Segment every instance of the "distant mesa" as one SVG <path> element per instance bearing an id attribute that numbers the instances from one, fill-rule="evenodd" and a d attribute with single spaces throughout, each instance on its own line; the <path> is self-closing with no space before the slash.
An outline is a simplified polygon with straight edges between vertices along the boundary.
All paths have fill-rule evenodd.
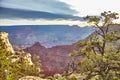
<path id="1" fill-rule="evenodd" d="M 56 73 L 62 73 L 64 68 L 67 63 L 71 61 L 70 57 L 68 55 L 72 50 L 77 49 L 73 46 L 75 45 L 79 42 L 81 41 L 90 39 L 92 36 L 96 35 L 96 34 L 94 31 L 93 33 L 89 35 L 89 36 L 82 40 L 80 40 L 77 42 L 73 44 L 69 45 L 62 45 L 54 46 L 50 48 L 46 48 L 43 46 L 38 42 L 37 42 L 30 47 L 26 48 L 25 51 L 31 53 L 32 55 L 35 54 L 39 55 L 41 59 L 42 65 L 43 70 L 45 70 L 44 74 L 48 75 L 52 75 Z M 120 27 L 116 26 L 110 28 L 111 30 L 116 29 L 120 31 Z"/>
<path id="2" fill-rule="evenodd" d="M 0 30 L 2 30 L 8 33 L 9 33 L 9 38 L 12 45 L 17 45 L 21 47 L 28 47 L 32 46 L 35 42 L 39 42 L 45 47 L 50 47 L 48 48 L 58 45 L 69 45 L 85 38 L 93 32 L 92 28 L 85 26 L 87 27 L 83 27 L 73 26 L 71 27 L 67 25 L 23 25 L 19 26 L 8 26 L 4 27 L 0 26 Z"/>
<path id="3" fill-rule="evenodd" d="M 42 48 L 46 48 L 39 43 L 41 42 L 36 42 L 31 46 L 33 47 Z"/>
<path id="4" fill-rule="evenodd" d="M 69 56 L 68 58 L 68 53 L 72 51 L 70 50 L 73 50 L 73 45 L 67 45 L 59 46 L 55 46 L 50 48 L 46 48 L 43 46 L 38 42 L 37 42 L 32 45 L 32 46 L 25 49 L 23 50 L 26 52 L 28 52 L 32 54 L 32 55 L 36 54 L 36 55 L 40 56 L 41 61 L 42 65 L 42 69 L 45 71 L 43 73 L 46 75 L 52 75 L 56 73 L 62 73 L 65 66 L 70 60 Z"/>

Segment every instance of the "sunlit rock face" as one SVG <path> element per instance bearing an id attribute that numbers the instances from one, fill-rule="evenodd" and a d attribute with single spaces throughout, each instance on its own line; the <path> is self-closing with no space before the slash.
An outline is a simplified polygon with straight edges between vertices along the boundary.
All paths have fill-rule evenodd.
<path id="1" fill-rule="evenodd" d="M 20 80 L 49 80 L 47 79 L 43 79 L 39 77 L 31 76 L 26 76 L 19 79 Z"/>
<path id="2" fill-rule="evenodd" d="M 3 40 L 1 41 L 5 43 L 5 47 L 6 51 L 8 51 L 12 53 L 16 54 L 16 53 L 13 48 L 10 42 L 9 43 L 8 33 L 0 31 L 0 38 Z M 27 54 L 24 56 L 22 56 L 19 54 L 18 58 L 14 58 L 13 57 L 12 62 L 19 61 L 21 57 L 26 63 L 27 63 L 31 65 L 33 64 L 31 58 L 31 54 L 29 53 L 25 53 Z M 16 52 L 19 53 L 24 53 L 25 54 L 24 52 Z"/>
<path id="3" fill-rule="evenodd" d="M 32 65 L 33 64 L 31 58 L 31 54 L 29 53 L 27 53 L 23 58 L 26 62 L 27 63 L 30 65 Z"/>
<path id="4" fill-rule="evenodd" d="M 5 46 L 6 50 L 12 53 L 15 53 L 13 48 L 10 42 L 9 41 L 8 37 L 8 33 L 0 31 L 0 37 L 3 41 L 5 44 Z"/>

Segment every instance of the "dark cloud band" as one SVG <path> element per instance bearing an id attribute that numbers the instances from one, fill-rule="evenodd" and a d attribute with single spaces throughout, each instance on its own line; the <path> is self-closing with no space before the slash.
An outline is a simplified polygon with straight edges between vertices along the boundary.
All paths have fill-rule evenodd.
<path id="1" fill-rule="evenodd" d="M 18 18 L 27 19 L 40 19 L 55 20 L 78 20 L 82 21 L 84 19 L 81 17 L 69 15 L 57 14 L 55 14 L 46 12 L 36 11 L 24 10 L 7 8 L 0 7 L 0 11 L 1 9 L 0 14 L 0 18 L 5 19 L 14 19 Z"/>
<path id="2" fill-rule="evenodd" d="M 22 9 L 28 10 L 39 11 L 47 12 L 61 14 L 67 14 L 72 15 L 77 13 L 78 12 L 74 10 L 69 7 L 71 6 L 63 2 L 61 2 L 58 0 L 1 0 L 0 2 L 0 6 L 3 7 L 11 8 Z"/>

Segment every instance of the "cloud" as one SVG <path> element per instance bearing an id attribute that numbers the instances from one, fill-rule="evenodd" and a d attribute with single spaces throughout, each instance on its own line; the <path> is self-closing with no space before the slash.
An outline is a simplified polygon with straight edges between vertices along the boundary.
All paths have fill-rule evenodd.
<path id="1" fill-rule="evenodd" d="M 77 15 L 81 16 L 92 15 L 100 15 L 101 12 L 105 11 L 109 11 L 116 12 L 120 13 L 120 3 L 119 5 L 120 1 L 120 0 L 59 0 L 65 3 L 74 6 L 72 8 L 78 11 L 80 13 Z"/>
<path id="2" fill-rule="evenodd" d="M 20 25 L 69 25 L 70 26 L 77 25 L 81 27 L 88 26 L 89 26 L 91 25 L 86 22 L 77 20 L 76 21 L 70 20 L 47 20 L 41 19 L 33 20 L 19 19 L 0 19 L 1 24 L 0 25 L 1 26 L 7 26 Z"/>
<path id="3" fill-rule="evenodd" d="M 25 10 L 15 9 L 6 8 L 0 7 L 0 11 L 1 9 L 0 14 L 0 18 L 7 19 L 17 19 L 15 18 L 19 19 L 23 18 L 21 19 L 44 19 L 53 20 L 57 19 L 60 20 L 62 19 L 69 20 L 67 19 L 71 20 L 69 19 L 74 20 L 82 20 L 82 18 L 77 16 L 67 15 L 63 14 L 65 15 L 61 14 L 55 14 L 46 12 L 38 11 Z"/>
<path id="4" fill-rule="evenodd" d="M 72 9 L 71 10 L 71 6 L 63 2 L 61 2 L 57 0 L 1 0 L 0 2 L 0 6 L 3 7 L 10 8 L 23 9 L 27 10 L 40 11 L 48 12 L 52 13 L 63 14 L 67 14 L 72 15 L 77 13 L 78 12 Z"/>

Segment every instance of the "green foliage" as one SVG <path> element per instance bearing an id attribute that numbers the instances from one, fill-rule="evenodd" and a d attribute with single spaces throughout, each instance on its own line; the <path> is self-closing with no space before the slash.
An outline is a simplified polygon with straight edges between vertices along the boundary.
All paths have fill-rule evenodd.
<path id="1" fill-rule="evenodd" d="M 94 16 L 87 16 L 83 19 L 88 20 L 89 18 L 89 22 L 99 22 L 100 21 L 100 17 Z"/>
<path id="2" fill-rule="evenodd" d="M 75 74 L 71 74 L 67 76 L 64 76 L 60 74 L 56 74 L 52 77 L 47 78 L 53 80 L 82 80 L 84 78 L 80 76 L 81 75 Z"/>
<path id="3" fill-rule="evenodd" d="M 120 78 L 120 45 L 119 43 L 120 39 L 120 35 L 119 31 L 115 30 L 110 30 L 111 26 L 115 26 L 111 24 L 113 24 L 113 20 L 118 18 L 117 15 L 118 15 L 117 13 L 113 13 L 109 11 L 110 12 L 105 12 L 100 14 L 102 15 L 99 17 L 92 16 L 88 16 L 84 19 L 88 20 L 88 22 L 90 22 L 94 23 L 94 27 L 97 28 L 96 31 L 96 35 L 93 36 L 87 40 L 81 42 L 76 45 L 79 49 L 80 50 L 73 51 L 70 55 L 73 57 L 79 56 L 81 57 L 82 55 L 82 60 L 79 61 L 77 65 L 78 65 L 78 67 L 77 71 L 79 71 L 81 75 L 85 76 L 84 80 L 119 80 Z M 102 23 L 102 25 L 99 25 L 99 23 Z"/>
<path id="4" fill-rule="evenodd" d="M 24 56 L 25 57 L 27 53 L 23 52 L 21 52 L 14 54 L 7 51 L 6 50 L 5 44 L 1 38 L 0 41 L 0 80 L 18 80 L 20 78 L 24 76 L 29 76 L 27 75 L 32 76 L 40 76 L 40 70 L 39 72 L 40 65 L 39 61 L 38 64 L 36 61 L 36 64 L 31 65 L 26 62 L 26 60 L 24 60 Z M 15 60 L 17 61 L 14 61 Z"/>
<path id="5" fill-rule="evenodd" d="M 10 69 L 9 66 L 11 63 L 10 58 L 7 56 L 11 54 L 11 53 L 6 51 L 5 47 L 5 43 L 1 40 L 3 39 L 0 39 L 0 80 L 6 80 L 6 78 L 9 78 L 9 80 L 11 79 L 8 77 L 10 76 L 6 76 L 7 72 L 6 74 L 8 68 L 9 69 Z"/>

